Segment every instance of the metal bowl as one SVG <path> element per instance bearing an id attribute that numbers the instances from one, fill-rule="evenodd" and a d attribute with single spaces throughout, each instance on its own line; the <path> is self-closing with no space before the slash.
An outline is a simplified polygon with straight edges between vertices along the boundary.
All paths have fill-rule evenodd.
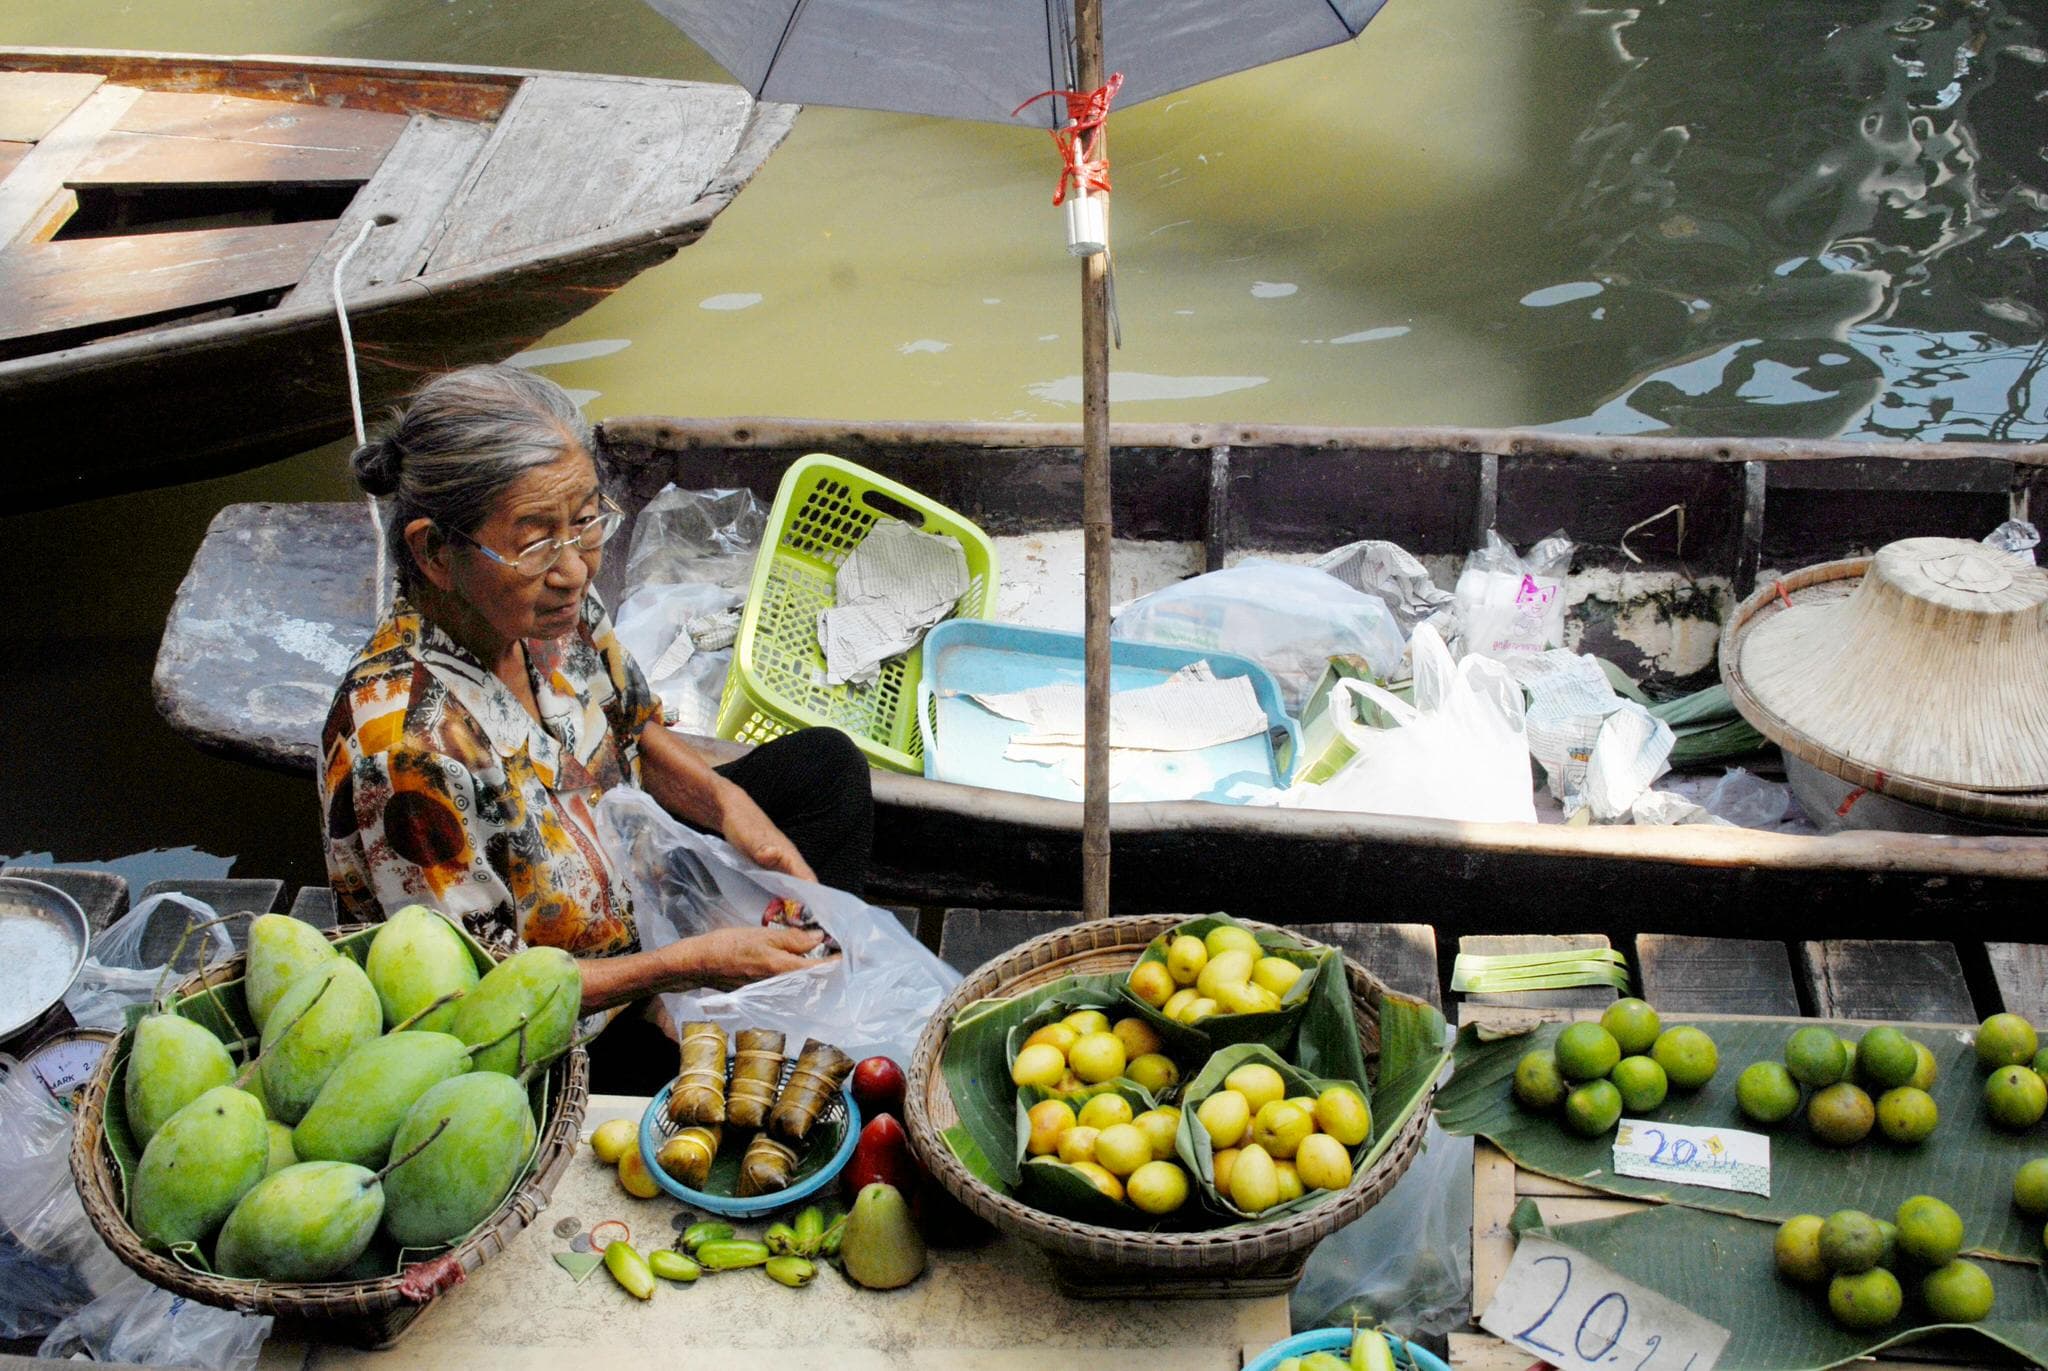
<path id="1" fill-rule="evenodd" d="M 81 969 L 91 940 L 87 920 L 79 905 L 65 893 L 40 881 L 0 876 L 0 966 L 7 968 L 0 980 L 0 1041 L 29 1025 L 63 998 Z"/>

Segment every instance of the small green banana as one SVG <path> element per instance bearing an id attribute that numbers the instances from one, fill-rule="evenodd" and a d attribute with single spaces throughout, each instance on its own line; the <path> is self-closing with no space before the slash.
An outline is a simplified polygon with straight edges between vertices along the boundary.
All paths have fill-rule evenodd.
<path id="1" fill-rule="evenodd" d="M 773 1255 L 783 1257 L 800 1255 L 798 1245 L 798 1236 L 794 1228 L 787 1223 L 777 1222 L 769 1227 L 763 1235 L 763 1241 Z"/>
<path id="2" fill-rule="evenodd" d="M 731 1224 L 706 1220 L 691 1224 L 682 1235 L 682 1245 L 685 1251 L 693 1254 L 706 1242 L 733 1239 L 735 1231 Z"/>
<path id="3" fill-rule="evenodd" d="M 1396 1364 L 1387 1338 L 1376 1328 L 1356 1329 L 1350 1351 L 1350 1371 L 1396 1371 Z"/>
<path id="4" fill-rule="evenodd" d="M 654 1276 L 647 1261 L 627 1241 L 615 1241 L 607 1246 L 604 1253 L 604 1263 L 608 1271 L 621 1287 L 636 1298 L 644 1301 L 652 1299 L 655 1288 Z"/>
<path id="5" fill-rule="evenodd" d="M 773 1256 L 764 1242 L 734 1239 L 708 1241 L 699 1247 L 693 1256 L 705 1270 L 717 1272 L 764 1265 Z"/>
<path id="6" fill-rule="evenodd" d="M 765 1262 L 765 1270 L 771 1278 L 786 1286 L 794 1288 L 809 1284 L 816 1276 L 816 1267 L 811 1261 L 797 1256 L 779 1256 Z"/>
<path id="7" fill-rule="evenodd" d="M 665 1280 L 684 1283 L 696 1281 L 702 1273 L 698 1263 L 682 1253 L 667 1249 L 661 1249 L 650 1253 L 646 1260 L 653 1274 Z"/>

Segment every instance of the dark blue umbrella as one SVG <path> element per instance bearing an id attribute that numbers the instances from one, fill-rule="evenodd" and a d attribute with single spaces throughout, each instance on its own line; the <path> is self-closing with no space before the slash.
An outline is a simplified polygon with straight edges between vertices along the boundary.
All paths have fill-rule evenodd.
<path id="1" fill-rule="evenodd" d="M 1108 268 L 1104 123 L 1112 97 L 1133 104 L 1211 79 L 1347 41 L 1377 15 L 1385 0 L 1071 0 L 971 0 L 647 0 L 761 99 L 934 115 L 1048 128 L 1060 141 L 1070 250 L 1082 258 L 1086 732 L 1083 840 L 1083 907 L 1086 918 L 1104 918 L 1109 908 L 1109 572 L 1111 533 L 1108 439 Z"/>

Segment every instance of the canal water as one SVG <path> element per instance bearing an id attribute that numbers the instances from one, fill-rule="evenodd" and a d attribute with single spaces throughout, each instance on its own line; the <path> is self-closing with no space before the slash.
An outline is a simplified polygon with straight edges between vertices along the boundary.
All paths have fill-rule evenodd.
<path id="1" fill-rule="evenodd" d="M 1392 0 L 1359 41 L 1117 113 L 1112 138 L 1122 348 L 1111 361 L 1121 419 L 1549 427 L 1604 432 L 2038 441 L 2048 438 L 2048 5 L 2007 0 L 1638 0 Z M 1075 274 L 1050 200 L 1058 164 L 1042 132 L 815 107 L 708 237 L 547 340 L 527 360 L 582 396 L 590 413 L 1073 420 L 1079 393 Z M 310 782 L 201 756 L 155 717 L 148 674 L 169 600 L 212 514 L 229 502 L 346 497 L 339 445 L 224 479 L 0 520 L 13 647 L 0 664 L 0 856 L 44 850 L 71 861 L 187 844 L 296 884 L 321 879 Z M 223 52 L 291 52 L 721 79 L 716 65 L 637 0 L 6 0 L 0 43 Z M 7 433 L 13 461 L 65 461 L 66 435 Z"/>

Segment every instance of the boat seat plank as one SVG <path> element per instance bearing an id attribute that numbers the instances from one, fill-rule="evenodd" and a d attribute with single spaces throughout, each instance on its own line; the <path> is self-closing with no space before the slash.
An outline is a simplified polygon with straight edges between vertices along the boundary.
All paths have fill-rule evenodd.
<path id="1" fill-rule="evenodd" d="M 1838 940 L 1801 943 L 1800 957 L 1817 1017 L 1940 1023 L 1972 1023 L 1978 1019 L 1955 947 L 1945 942 Z"/>
<path id="2" fill-rule="evenodd" d="M 1078 911 L 951 909 L 946 909 L 938 949 L 941 959 L 965 975 L 1033 938 L 1081 920 Z"/>
<path id="3" fill-rule="evenodd" d="M 12 244 L 44 237 L 76 205 L 65 183 L 82 160 L 90 155 L 99 139 L 144 93 L 131 87 L 101 85 L 35 144 L 0 185 L 0 254 Z"/>
<path id="4" fill-rule="evenodd" d="M 0 141 L 0 180 L 4 180 L 35 146 L 30 142 Z"/>
<path id="5" fill-rule="evenodd" d="M 343 287 L 345 297 L 418 275 L 446 211 L 490 133 L 491 125 L 416 114 L 338 221 L 336 231 L 308 269 L 305 278 L 280 302 L 286 307 L 309 301 L 331 304 L 333 268 L 357 237 L 364 222 L 382 217 L 393 222 L 379 224 L 350 259 Z"/>
<path id="6" fill-rule="evenodd" d="M 125 878 L 113 872 L 64 868 L 43 868 L 26 865 L 11 865 L 0 869 L 0 875 L 37 881 L 60 890 L 77 902 L 86 917 L 89 929 L 95 934 L 102 931 L 127 912 L 129 907 L 129 888 Z"/>
<path id="7" fill-rule="evenodd" d="M 367 181 L 409 123 L 407 115 L 228 95 L 144 92 L 68 178 L 73 186 L 128 187 L 177 184 L 252 185 L 283 183 L 329 184 Z"/>
<path id="8" fill-rule="evenodd" d="M 289 912 L 291 916 L 324 931 L 333 929 L 338 923 L 337 903 L 333 890 L 325 886 L 306 886 L 301 888 L 294 899 Z"/>
<path id="9" fill-rule="evenodd" d="M 1786 946 L 1776 941 L 1646 934 L 1636 936 L 1638 975 L 1643 997 L 1665 1013 L 1729 1013 L 1795 1017 L 1801 1014 L 1797 988 Z"/>
<path id="10" fill-rule="evenodd" d="M 483 155 L 448 216 L 446 229 L 428 262 L 429 275 L 611 228 L 628 219 L 657 219 L 693 203 L 734 154 L 750 115 L 751 103 L 740 88 L 710 85 L 683 90 L 625 79 L 545 75 L 529 79 L 507 106 Z M 547 178 L 534 174 L 543 165 L 553 170 Z"/>
<path id="11" fill-rule="evenodd" d="M 1994 983 L 2002 1002 L 1998 1008 L 2023 1015 L 2038 1026 L 2048 1027 L 2048 944 L 1987 943 L 1985 947 Z"/>
<path id="12" fill-rule="evenodd" d="M 333 229 L 333 220 L 54 242 L 0 253 L 0 342 L 41 337 L 178 313 L 288 287 L 298 280 Z"/>
<path id="13" fill-rule="evenodd" d="M 103 75 L 78 72 L 0 71 L 0 141 L 39 142 L 106 81 Z"/>
<path id="14" fill-rule="evenodd" d="M 1608 937 L 1599 934 L 1545 935 L 1469 935 L 1459 938 L 1459 952 L 1477 955 L 1497 955 L 1610 949 Z M 1463 1005 L 1499 1005 L 1535 1008 L 1601 1008 L 1617 998 L 1615 991 L 1606 985 L 1550 990 L 1462 995 Z"/>
<path id="15" fill-rule="evenodd" d="M 229 918 L 222 926 L 229 934 L 238 952 L 246 947 L 249 925 L 254 916 L 273 911 L 284 889 L 283 881 L 272 878 L 172 878 L 150 882 L 135 899 L 138 905 L 162 893 L 182 894 L 212 907 L 217 918 L 244 913 L 251 918 Z M 189 924 L 200 917 L 182 905 L 166 902 L 151 915 L 141 948 L 145 965 L 157 965 L 168 961 Z M 195 969 L 203 946 L 195 938 L 178 958 L 181 969 Z"/>
<path id="16" fill-rule="evenodd" d="M 1435 930 L 1427 924 L 1333 922 L 1289 926 L 1291 932 L 1338 948 L 1393 989 L 1442 1009 Z"/>

